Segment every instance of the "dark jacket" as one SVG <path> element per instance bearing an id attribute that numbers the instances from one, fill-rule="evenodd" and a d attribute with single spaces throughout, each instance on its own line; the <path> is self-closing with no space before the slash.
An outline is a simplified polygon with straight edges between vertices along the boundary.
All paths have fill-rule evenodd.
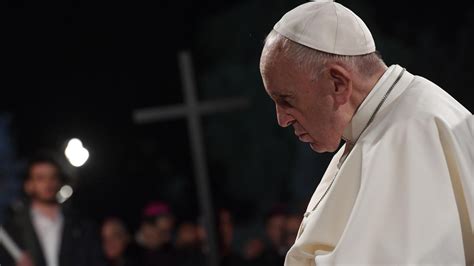
<path id="1" fill-rule="evenodd" d="M 97 228 L 90 222 L 80 217 L 67 209 L 62 209 L 62 213 L 64 218 L 59 255 L 59 266 L 103 266 L 105 263 L 101 247 L 100 240 Z M 26 206 L 13 213 L 5 223 L 4 228 L 20 248 L 28 252 L 36 266 L 46 266 L 45 260 L 40 243 L 32 223 L 32 220 L 29 206 Z M 0 247 L 0 265 L 5 266 L 15 265 L 14 261 L 8 254 L 3 247 Z"/>

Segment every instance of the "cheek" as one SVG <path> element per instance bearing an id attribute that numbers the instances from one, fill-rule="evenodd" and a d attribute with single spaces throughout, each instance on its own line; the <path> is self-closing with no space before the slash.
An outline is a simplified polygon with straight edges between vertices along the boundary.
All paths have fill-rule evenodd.
<path id="1" fill-rule="evenodd" d="M 336 118 L 334 115 L 334 113 L 327 109 L 321 108 L 314 108 L 304 117 L 304 121 L 302 125 L 307 131 L 313 137 L 316 142 L 323 144 L 328 144 L 334 142 L 334 139 L 337 138 L 337 131 L 335 130 Z"/>
<path id="2" fill-rule="evenodd" d="M 313 132 L 311 133 L 317 133 L 324 129 L 325 128 L 328 121 L 327 122 L 327 117 L 324 110 L 321 109 L 316 106 L 314 106 L 305 111 L 303 117 L 302 122 L 304 125 L 306 130 L 311 131 Z"/>

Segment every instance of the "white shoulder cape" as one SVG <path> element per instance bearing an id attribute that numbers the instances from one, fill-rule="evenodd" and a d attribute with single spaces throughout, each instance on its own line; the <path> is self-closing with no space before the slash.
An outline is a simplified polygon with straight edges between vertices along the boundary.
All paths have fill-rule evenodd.
<path id="1" fill-rule="evenodd" d="M 471 113 L 440 88 L 424 78 L 405 72 L 378 113 L 373 122 L 362 135 L 339 170 L 337 166 L 344 147 L 335 155 L 310 202 L 295 243 L 288 253 L 284 265 L 470 265 L 474 262 L 474 119 Z M 392 72 L 378 88 L 384 91 L 400 73 L 401 67 L 391 66 Z"/>

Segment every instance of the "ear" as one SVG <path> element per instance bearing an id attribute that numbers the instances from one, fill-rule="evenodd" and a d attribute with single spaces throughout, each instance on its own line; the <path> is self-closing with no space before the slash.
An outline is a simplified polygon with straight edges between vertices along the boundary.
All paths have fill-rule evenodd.
<path id="1" fill-rule="evenodd" d="M 334 99 L 335 106 L 336 108 L 347 103 L 349 100 L 352 93 L 352 81 L 350 73 L 343 67 L 337 64 L 334 64 L 328 67 L 329 76 L 332 84 L 332 88 L 331 93 Z"/>

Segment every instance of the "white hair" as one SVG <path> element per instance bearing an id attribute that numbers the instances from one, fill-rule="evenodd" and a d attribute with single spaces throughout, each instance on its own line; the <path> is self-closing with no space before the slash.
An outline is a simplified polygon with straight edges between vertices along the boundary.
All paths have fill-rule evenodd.
<path id="1" fill-rule="evenodd" d="M 268 56 L 281 55 L 294 61 L 298 67 L 304 70 L 308 70 L 310 73 L 314 73 L 313 79 L 318 79 L 319 75 L 323 72 L 327 63 L 331 62 L 335 62 L 344 66 L 352 71 L 356 71 L 360 74 L 367 77 L 372 75 L 382 68 L 386 67 L 379 53 L 375 52 L 363 55 L 353 56 L 345 56 L 328 53 L 313 49 L 295 42 L 272 30 L 266 38 L 265 40 L 265 44 L 260 64 L 261 70 L 269 60 Z"/>

